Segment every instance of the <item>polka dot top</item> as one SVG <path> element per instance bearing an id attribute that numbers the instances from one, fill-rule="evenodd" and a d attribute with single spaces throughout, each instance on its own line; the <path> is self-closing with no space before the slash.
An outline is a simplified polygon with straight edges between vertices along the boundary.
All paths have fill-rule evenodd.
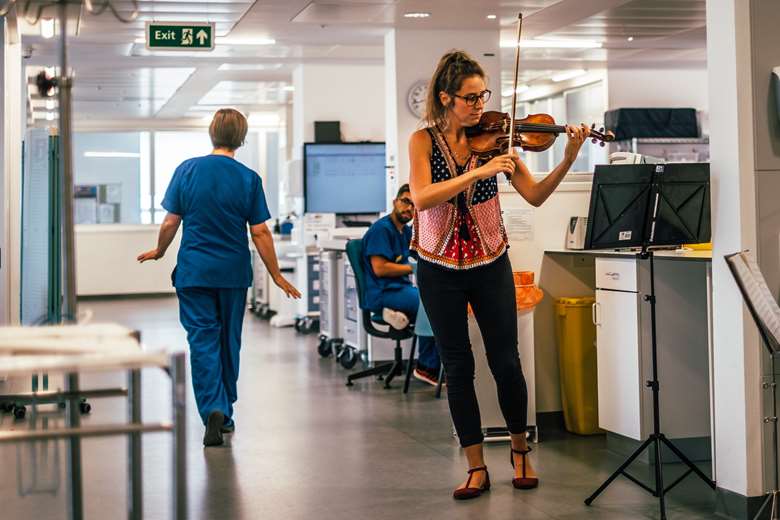
<path id="1" fill-rule="evenodd" d="M 443 266 L 456 269 L 465 269 L 489 263 L 501 256 L 506 249 L 506 239 L 498 199 L 498 185 L 495 176 L 477 182 L 456 197 L 433 208 L 417 212 L 414 224 L 412 247 L 422 259 Z M 432 139 L 431 167 L 432 183 L 442 182 L 478 167 L 480 163 L 476 156 L 472 156 L 465 165 L 458 165 L 443 135 L 435 129 L 428 129 Z"/>

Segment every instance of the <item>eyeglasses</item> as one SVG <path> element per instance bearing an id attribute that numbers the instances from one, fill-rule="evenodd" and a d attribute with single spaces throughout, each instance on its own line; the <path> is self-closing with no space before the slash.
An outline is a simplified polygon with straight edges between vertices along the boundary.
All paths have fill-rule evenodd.
<path id="1" fill-rule="evenodd" d="M 464 100 L 468 106 L 475 106 L 478 100 L 481 100 L 483 104 L 487 103 L 489 101 L 492 92 L 489 90 L 485 90 L 477 94 L 470 94 L 463 96 L 457 94 L 453 94 L 454 97 L 460 98 Z"/>
<path id="2" fill-rule="evenodd" d="M 404 198 L 399 198 L 398 201 L 407 206 L 415 207 L 414 206 L 414 202 L 410 199 L 406 197 L 402 197 Z"/>

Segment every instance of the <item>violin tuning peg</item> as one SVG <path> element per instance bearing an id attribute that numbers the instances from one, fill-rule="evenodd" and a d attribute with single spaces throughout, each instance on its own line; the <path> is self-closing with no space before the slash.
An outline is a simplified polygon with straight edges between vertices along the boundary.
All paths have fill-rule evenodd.
<path id="1" fill-rule="evenodd" d="M 591 128 L 591 129 L 595 129 L 595 123 L 592 123 Z"/>
<path id="2" fill-rule="evenodd" d="M 592 138 L 592 142 L 593 144 L 597 143 L 597 139 L 596 138 Z"/>
<path id="3" fill-rule="evenodd" d="M 600 146 L 603 148 L 605 146 L 605 142 L 601 141 L 603 142 L 600 142 Z"/>
<path id="4" fill-rule="evenodd" d="M 599 130 L 599 133 L 603 133 L 605 129 L 603 128 L 605 127 L 601 127 Z"/>

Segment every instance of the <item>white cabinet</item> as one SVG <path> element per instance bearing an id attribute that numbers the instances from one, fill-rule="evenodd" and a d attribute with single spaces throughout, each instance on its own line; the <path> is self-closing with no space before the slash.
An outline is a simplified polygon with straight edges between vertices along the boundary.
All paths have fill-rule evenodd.
<path id="1" fill-rule="evenodd" d="M 652 377 L 652 341 L 650 321 L 651 306 L 644 299 L 650 292 L 649 262 L 630 258 L 601 257 L 595 260 L 596 298 L 593 315 L 596 324 L 599 415 L 599 426 L 605 430 L 631 439 L 642 440 L 652 433 L 653 423 L 652 391 L 645 385 Z M 671 439 L 690 439 L 692 443 L 677 444 L 689 455 L 695 457 L 707 457 L 709 448 L 697 440 L 708 437 L 710 432 L 707 340 L 708 336 L 706 266 L 700 262 L 686 262 L 675 260 L 655 260 L 656 286 L 658 377 L 660 388 L 660 414 L 662 431 Z"/>
<path id="2" fill-rule="evenodd" d="M 639 440 L 641 439 L 640 360 L 639 325 L 639 313 L 637 293 L 611 290 L 597 289 L 594 317 L 596 323 L 599 423 L 601 429 Z"/>

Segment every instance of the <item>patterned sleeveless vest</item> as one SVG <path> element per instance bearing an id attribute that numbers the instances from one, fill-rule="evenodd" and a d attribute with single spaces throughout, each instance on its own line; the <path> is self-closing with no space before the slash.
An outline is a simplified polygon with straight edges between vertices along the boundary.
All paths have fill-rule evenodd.
<path id="1" fill-rule="evenodd" d="M 464 270 L 488 264 L 499 258 L 508 249 L 507 238 L 498 197 L 498 185 L 495 177 L 478 181 L 456 197 L 431 208 L 415 212 L 411 249 L 417 252 L 421 259 L 441 266 L 457 270 Z M 462 174 L 479 166 L 479 159 L 473 155 L 465 166 L 458 166 L 443 135 L 438 129 L 428 128 L 432 143 L 431 166 L 432 183 L 441 182 Z"/>

